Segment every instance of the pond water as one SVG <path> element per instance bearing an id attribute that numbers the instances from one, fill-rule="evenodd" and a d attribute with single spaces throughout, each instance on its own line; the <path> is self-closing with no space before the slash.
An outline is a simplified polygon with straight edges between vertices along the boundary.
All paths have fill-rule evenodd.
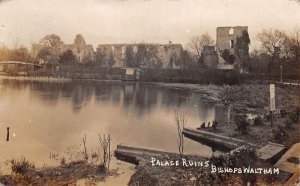
<path id="1" fill-rule="evenodd" d="M 54 158 L 50 159 L 50 154 L 56 154 L 60 157 L 66 157 L 66 161 L 78 158 L 75 153 L 83 150 L 82 141 L 83 136 L 87 135 L 87 148 L 89 153 L 96 152 L 100 146 L 98 138 L 99 134 L 110 134 L 112 138 L 112 149 L 115 149 L 117 144 L 124 144 L 132 146 L 147 147 L 173 152 L 177 152 L 177 131 L 175 121 L 175 111 L 186 111 L 187 127 L 198 128 L 202 122 L 210 122 L 216 119 L 226 120 L 229 110 L 203 102 L 199 93 L 190 90 L 169 88 L 147 83 L 113 82 L 91 82 L 85 81 L 79 82 L 57 83 L 26 82 L 1 80 L 0 85 L 0 170 L 5 172 L 4 164 L 6 160 L 23 156 L 37 165 L 54 165 L 60 163 Z M 186 140 L 185 147 L 185 152 L 210 157 L 213 152 L 211 148 L 191 140 Z M 6 142 L 6 128 L 10 126 L 10 141 Z M 118 161 L 113 160 L 113 167 L 121 166 Z"/>

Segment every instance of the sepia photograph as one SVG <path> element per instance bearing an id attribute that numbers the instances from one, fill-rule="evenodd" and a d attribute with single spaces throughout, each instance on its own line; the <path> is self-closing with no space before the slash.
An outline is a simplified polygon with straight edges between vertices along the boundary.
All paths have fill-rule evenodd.
<path id="1" fill-rule="evenodd" d="M 0 186 L 211 186 L 300 186 L 300 0 L 107 0 L 0 0 Z"/>

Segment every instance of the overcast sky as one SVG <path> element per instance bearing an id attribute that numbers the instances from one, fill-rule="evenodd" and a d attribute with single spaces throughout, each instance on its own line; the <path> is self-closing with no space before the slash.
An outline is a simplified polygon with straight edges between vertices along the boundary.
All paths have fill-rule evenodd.
<path id="1" fill-rule="evenodd" d="M 216 27 L 221 26 L 233 26 L 237 25 L 249 27 L 249 33 L 252 40 L 252 48 L 257 47 L 257 42 L 254 41 L 256 34 L 265 28 L 277 28 L 287 30 L 291 30 L 296 27 L 300 27 L 300 4 L 294 1 L 288 0 L 173 0 L 50 0 L 0 0 L 0 42 L 12 47 L 14 43 L 22 44 L 28 46 L 33 42 L 37 42 L 44 36 L 48 34 L 54 33 L 60 36 L 65 43 L 73 43 L 74 38 L 77 33 L 82 33 L 87 42 L 95 46 L 105 43 L 124 43 L 133 42 L 166 43 L 170 40 L 174 43 L 181 43 L 185 45 L 191 36 L 207 32 L 215 39 L 216 31 Z"/>

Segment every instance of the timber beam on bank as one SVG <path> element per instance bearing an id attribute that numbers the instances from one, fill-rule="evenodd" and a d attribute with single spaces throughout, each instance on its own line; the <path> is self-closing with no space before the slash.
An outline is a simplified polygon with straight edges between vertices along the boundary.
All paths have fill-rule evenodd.
<path id="1" fill-rule="evenodd" d="M 170 152 L 153 149 L 145 148 L 135 147 L 124 145 L 117 145 L 117 149 L 114 152 L 115 157 L 119 160 L 120 160 L 137 165 L 139 164 L 139 157 L 145 156 L 157 156 L 174 155 L 178 155 L 178 154 Z"/>
<path id="2" fill-rule="evenodd" d="M 248 145 L 257 148 L 259 148 L 259 146 L 255 144 L 246 142 L 243 140 L 238 139 L 221 135 L 214 133 L 196 129 L 194 129 L 186 127 L 186 128 L 183 129 L 183 135 L 193 140 L 201 143 L 206 144 L 212 147 L 216 147 L 223 148 L 227 150 L 232 150 L 237 148 L 243 145 Z"/>

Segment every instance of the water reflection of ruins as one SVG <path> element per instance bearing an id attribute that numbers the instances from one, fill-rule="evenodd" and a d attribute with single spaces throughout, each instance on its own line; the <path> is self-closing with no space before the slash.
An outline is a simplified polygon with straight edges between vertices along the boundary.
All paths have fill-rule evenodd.
<path id="1" fill-rule="evenodd" d="M 198 93 L 185 89 L 179 89 L 160 87 L 150 83 L 120 82 L 88 82 L 56 83 L 22 82 L 14 81 L 7 84 L 6 88 L 11 88 L 19 90 L 26 89 L 32 93 L 31 96 L 35 96 L 48 103 L 48 104 L 55 105 L 60 100 L 71 100 L 73 112 L 79 112 L 91 102 L 95 102 L 99 103 L 104 102 L 109 103 L 122 108 L 131 112 L 134 112 L 138 115 L 142 115 L 146 114 L 152 110 L 162 107 L 169 109 L 171 112 L 175 108 L 186 111 L 193 118 L 198 118 L 191 120 L 197 125 L 203 122 L 207 123 L 213 121 L 214 119 L 220 123 L 224 123 L 229 122 L 230 116 L 230 107 L 222 105 L 213 105 L 205 102 Z"/>

